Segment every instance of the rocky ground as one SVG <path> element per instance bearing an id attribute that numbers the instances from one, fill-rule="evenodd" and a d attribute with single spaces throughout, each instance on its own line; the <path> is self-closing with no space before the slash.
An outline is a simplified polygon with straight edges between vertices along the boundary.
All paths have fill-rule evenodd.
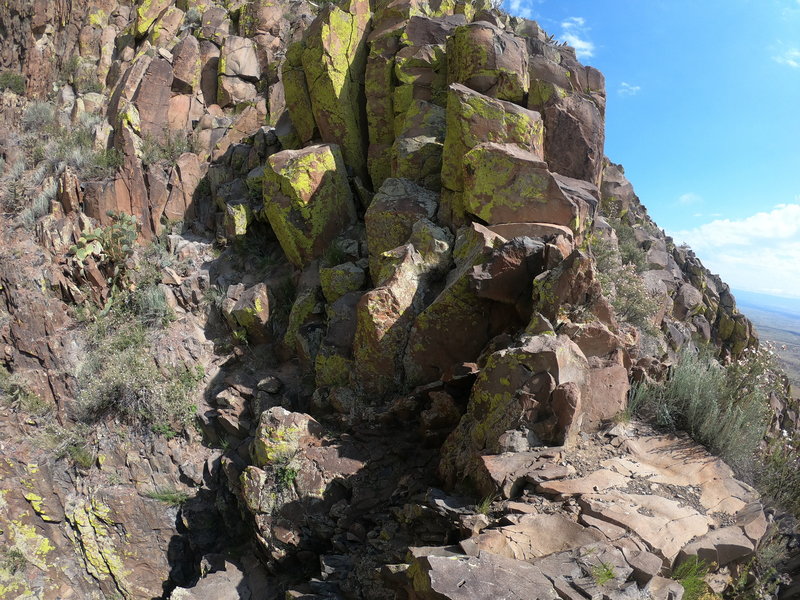
<path id="1" fill-rule="evenodd" d="M 625 415 L 631 384 L 664 381 L 682 353 L 706 346 L 723 363 L 735 362 L 759 346 L 756 334 L 724 283 L 653 224 L 620 167 L 604 157 L 605 79 L 531 21 L 509 16 L 483 2 L 349 1 L 339 3 L 85 0 L 34 3 L 11 1 L 0 6 L 0 29 L 13 33 L 0 51 L 4 80 L 24 87 L 1 92 L 0 270 L 0 597 L 17 599 L 526 598 L 681 598 L 685 591 L 674 568 L 697 557 L 709 566 L 708 593 L 728 591 L 744 580 L 783 518 L 725 465 L 687 437 L 659 432 Z M 797 429 L 798 412 L 781 393 L 765 398 L 764 432 Z M 783 599 L 798 589 L 781 579 Z"/>

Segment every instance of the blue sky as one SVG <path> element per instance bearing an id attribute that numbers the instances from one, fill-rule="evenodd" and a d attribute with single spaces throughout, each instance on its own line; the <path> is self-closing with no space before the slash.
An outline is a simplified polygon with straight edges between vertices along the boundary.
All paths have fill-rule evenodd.
<path id="1" fill-rule="evenodd" d="M 637 193 L 657 223 L 678 241 L 691 244 L 705 265 L 737 289 L 800 298 L 800 0 L 505 0 L 504 8 L 512 14 L 535 19 L 548 32 L 576 47 L 582 62 L 597 67 L 607 76 L 606 155 L 623 166 Z"/>

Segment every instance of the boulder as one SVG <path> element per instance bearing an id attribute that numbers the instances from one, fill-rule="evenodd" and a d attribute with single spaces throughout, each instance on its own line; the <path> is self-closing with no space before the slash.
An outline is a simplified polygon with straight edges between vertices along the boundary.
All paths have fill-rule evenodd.
<path id="1" fill-rule="evenodd" d="M 485 359 L 486 364 L 473 387 L 465 416 L 443 446 L 439 469 L 444 480 L 451 484 L 466 475 L 474 474 L 479 469 L 481 453 L 498 453 L 503 433 L 523 426 L 551 435 L 555 441 L 569 437 L 570 429 L 579 427 L 580 404 L 590 404 L 593 400 L 588 363 L 578 347 L 565 336 L 540 335 L 523 338 L 520 345 L 493 353 Z M 557 414 L 565 412 L 560 405 L 566 403 L 566 396 L 577 397 L 574 402 L 572 420 L 567 422 Z M 569 395 L 565 392 L 555 395 L 555 387 L 572 384 Z"/>
<path id="2" fill-rule="evenodd" d="M 432 302 L 416 319 L 410 334 L 404 360 L 407 383 L 412 386 L 436 381 L 459 363 L 474 362 L 494 332 L 492 323 L 487 321 L 486 316 L 490 310 L 490 301 L 477 297 L 470 287 L 469 275 L 473 266 L 484 262 L 494 248 L 504 240 L 476 223 L 459 231 L 454 250 L 455 269 L 448 274 L 445 287 Z"/>
<path id="3" fill-rule="evenodd" d="M 529 561 L 556 553 L 578 548 L 597 542 L 605 541 L 605 536 L 597 530 L 587 528 L 560 514 L 549 515 L 524 515 L 517 524 L 488 530 L 461 542 L 460 546 L 468 556 L 478 556 L 480 552 L 487 552 L 522 561 Z"/>
<path id="4" fill-rule="evenodd" d="M 416 596 L 421 600 L 495 600 L 499 598 L 517 598 L 527 600 L 558 600 L 562 597 L 557 593 L 549 579 L 535 566 L 527 562 L 511 559 L 494 554 L 481 552 L 478 557 L 423 555 L 414 559 L 407 573 Z"/>
<path id="5" fill-rule="evenodd" d="M 393 177 L 409 179 L 428 189 L 439 190 L 441 186 L 441 176 L 443 145 L 445 137 L 445 109 L 423 100 L 415 100 L 407 112 L 400 133 L 393 143 L 391 151 L 391 171 Z"/>
<path id="6" fill-rule="evenodd" d="M 465 168 L 464 157 L 469 151 L 484 142 L 511 144 L 518 146 L 520 150 L 532 153 L 536 160 L 543 160 L 543 126 L 539 113 L 527 110 L 515 104 L 494 99 L 476 92 L 460 84 L 453 84 L 448 88 L 446 115 L 446 135 L 444 143 L 441 179 L 442 186 L 454 193 L 448 201 L 443 197 L 440 218 L 449 223 L 461 224 L 465 219 L 459 195 L 465 190 L 464 177 Z"/>
<path id="7" fill-rule="evenodd" d="M 303 266 L 323 254 L 330 244 L 356 217 L 352 194 L 346 176 L 345 166 L 338 146 L 330 144 L 322 144 L 298 150 L 287 150 L 271 155 L 268 160 L 270 169 L 265 169 L 264 180 L 264 214 L 269 221 L 288 259 L 296 266 Z"/>
<path id="8" fill-rule="evenodd" d="M 456 28 L 447 43 L 447 70 L 449 83 L 460 83 L 485 95 L 517 103 L 522 103 L 529 89 L 528 55 L 527 46 L 524 39 L 505 32 L 500 28 L 485 21 L 480 21 Z"/>
<path id="9" fill-rule="evenodd" d="M 408 337 L 408 333 L 414 319 L 421 309 L 423 297 L 420 283 L 423 266 L 422 258 L 412 245 L 408 244 L 396 250 L 396 261 L 389 276 L 383 279 L 378 287 L 364 294 L 359 303 L 354 348 L 355 370 L 355 380 L 366 395 L 381 398 L 399 387 L 403 378 L 402 360 Z"/>
<path id="10" fill-rule="evenodd" d="M 523 314 L 530 311 L 532 284 L 533 279 L 544 269 L 544 244 L 540 241 L 525 237 L 512 239 L 496 249 L 485 263 L 473 267 L 470 274 L 471 286 L 478 297 L 485 298 L 514 306 L 522 303 L 521 310 Z M 531 317 L 528 313 L 525 321 Z"/>
<path id="11" fill-rule="evenodd" d="M 370 15 L 368 0 L 353 0 L 349 12 L 331 4 L 324 7 L 309 28 L 304 32 L 302 58 L 302 63 L 315 121 L 323 141 L 339 145 L 347 165 L 351 166 L 363 181 L 368 181 L 365 146 L 366 128 L 359 106 L 366 58 L 366 36 Z M 290 103 L 289 110 L 293 117 L 302 106 L 294 107 Z"/>
<path id="12" fill-rule="evenodd" d="M 219 61 L 219 75 L 227 77 L 235 77 L 256 82 L 260 79 L 261 75 L 255 44 L 252 40 L 237 36 L 228 36 L 223 44 Z"/>
<path id="13" fill-rule="evenodd" d="M 381 271 L 381 253 L 400 246 L 408 241 L 415 223 L 420 220 L 433 218 L 438 206 L 435 194 L 418 186 L 410 180 L 389 178 L 385 181 L 374 197 L 364 216 L 370 260 L 370 272 L 374 283 L 379 284 L 379 275 Z"/>
<path id="14" fill-rule="evenodd" d="M 230 286 L 227 299 L 223 304 L 223 313 L 234 331 L 242 329 L 246 332 L 247 338 L 257 342 L 267 341 L 271 336 L 268 323 L 270 314 L 268 289 L 264 283 L 260 283 L 236 294 L 236 288 L 244 286 Z"/>
<path id="15" fill-rule="evenodd" d="M 582 234 L 594 212 L 597 201 L 591 190 L 584 184 L 549 172 L 547 165 L 532 153 L 521 149 L 513 144 L 482 143 L 471 149 L 464 157 L 464 183 L 463 204 L 464 210 L 491 225 L 500 223 L 543 222 L 569 227 L 577 236 Z"/>
<path id="16" fill-rule="evenodd" d="M 186 36 L 176 45 L 173 51 L 173 72 L 172 91 L 185 94 L 190 94 L 199 89 L 202 64 L 200 52 L 200 42 L 193 36 Z"/>
<path id="17" fill-rule="evenodd" d="M 136 9 L 135 32 L 137 37 L 144 37 L 150 28 L 163 12 L 169 8 L 172 3 L 170 0 L 151 0 L 149 1 L 141 2 Z"/>
<path id="18" fill-rule="evenodd" d="M 162 140 L 168 127 L 169 105 L 173 75 L 173 69 L 169 62 L 158 57 L 151 62 L 141 81 L 133 100 L 139 114 L 141 135 L 145 137 L 149 136 L 157 140 Z"/>
<path id="19" fill-rule="evenodd" d="M 590 182 L 599 186 L 603 166 L 604 154 L 604 117 L 593 98 L 576 94 L 559 100 L 544 110 L 543 116 L 546 131 L 544 140 L 545 158 L 553 171 L 565 176 Z"/>
<path id="20" fill-rule="evenodd" d="M 291 116 L 291 120 L 301 144 L 308 144 L 317 134 L 317 127 L 312 108 L 311 99 L 302 62 L 303 51 L 304 47 L 302 42 L 296 42 L 288 46 L 285 58 L 281 67 L 281 77 L 287 106 Z"/>
<path id="21" fill-rule="evenodd" d="M 331 304 L 347 293 L 353 292 L 362 289 L 366 281 L 366 275 L 363 268 L 351 262 L 347 262 L 333 267 L 320 268 L 320 281 L 323 293 L 327 302 Z"/>

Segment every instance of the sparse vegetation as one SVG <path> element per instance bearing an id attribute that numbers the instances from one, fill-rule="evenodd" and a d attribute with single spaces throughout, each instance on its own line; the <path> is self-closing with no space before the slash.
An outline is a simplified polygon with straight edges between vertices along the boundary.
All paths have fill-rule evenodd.
<path id="1" fill-rule="evenodd" d="M 769 393 L 774 390 L 775 383 L 764 362 L 763 351 L 746 353 L 744 358 L 726 367 L 722 366 L 707 353 L 694 353 L 687 350 L 682 353 L 669 378 L 665 383 L 647 383 L 636 386 L 631 395 L 632 410 L 665 428 L 685 430 L 694 439 L 741 471 L 748 471 L 769 423 Z"/>
<path id="2" fill-rule="evenodd" d="M 162 502 L 171 506 L 181 506 L 189 499 L 189 495 L 186 492 L 172 488 L 158 488 L 158 489 L 145 493 L 146 497 Z"/>
<path id="3" fill-rule="evenodd" d="M 490 513 L 492 505 L 496 499 L 496 494 L 490 494 L 481 499 L 481 500 L 476 506 L 476 511 L 478 514 L 487 515 Z"/>
<path id="4" fill-rule="evenodd" d="M 26 386 L 18 380 L 18 378 L 9 373 L 4 367 L 0 366 L 0 398 L 5 402 L 11 406 L 13 410 L 23 412 L 33 416 L 42 416 L 51 411 L 53 407 L 39 396 L 28 390 Z"/>
<path id="5" fill-rule="evenodd" d="M 598 585 L 603 585 L 608 582 L 613 580 L 616 576 L 612 565 L 610 565 L 602 561 L 600 564 L 593 567 L 591 572 L 593 578 Z"/>
<path id="6" fill-rule="evenodd" d="M 182 131 L 172 131 L 165 129 L 163 133 L 160 137 L 155 137 L 151 135 L 144 135 L 142 142 L 141 153 L 141 160 L 144 165 L 152 165 L 158 163 L 164 163 L 170 166 L 174 165 L 179 157 L 184 153 L 191 151 L 191 146 L 186 132 Z"/>
<path id="7" fill-rule="evenodd" d="M 595 259 L 598 277 L 604 294 L 610 301 L 618 318 L 625 322 L 649 332 L 653 330 L 654 326 L 651 320 L 658 309 L 658 302 L 649 291 L 639 274 L 646 263 L 644 252 L 635 243 L 635 239 L 631 238 L 629 242 L 620 242 L 617 246 L 604 237 L 596 236 L 589 240 L 589 246 Z"/>
<path id="8" fill-rule="evenodd" d="M 22 570 L 27 563 L 27 560 L 22 552 L 16 548 L 10 548 L 0 553 L 0 569 L 2 569 L 13 575 Z"/>
<path id="9" fill-rule="evenodd" d="M 0 73 L 0 91 L 9 90 L 20 96 L 25 94 L 27 82 L 26 78 L 20 73 L 14 71 L 6 70 Z"/>
<path id="10" fill-rule="evenodd" d="M 280 489 L 287 489 L 293 486 L 293 484 L 298 474 L 298 469 L 288 463 L 277 466 L 276 475 L 277 484 Z"/>
<path id="11" fill-rule="evenodd" d="M 683 600 L 698 600 L 709 591 L 708 585 L 705 583 L 704 578 L 709 571 L 709 565 L 695 556 L 691 556 L 678 565 L 673 572 L 672 578 L 680 583 L 684 589 Z"/>

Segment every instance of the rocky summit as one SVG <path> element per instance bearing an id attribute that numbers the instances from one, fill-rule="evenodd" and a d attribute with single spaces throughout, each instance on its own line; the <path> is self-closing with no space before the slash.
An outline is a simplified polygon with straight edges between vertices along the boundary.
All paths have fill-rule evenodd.
<path id="1" fill-rule="evenodd" d="M 604 155 L 606 93 L 603 75 L 532 21 L 508 15 L 489 0 L 176 0 L 6 0 L 0 11 L 0 599 L 227 600 L 232 599 L 501 600 L 796 598 L 800 595 L 798 456 L 793 441 L 800 414 L 750 322 L 738 309 L 728 286 L 652 222 L 621 167 Z"/>

